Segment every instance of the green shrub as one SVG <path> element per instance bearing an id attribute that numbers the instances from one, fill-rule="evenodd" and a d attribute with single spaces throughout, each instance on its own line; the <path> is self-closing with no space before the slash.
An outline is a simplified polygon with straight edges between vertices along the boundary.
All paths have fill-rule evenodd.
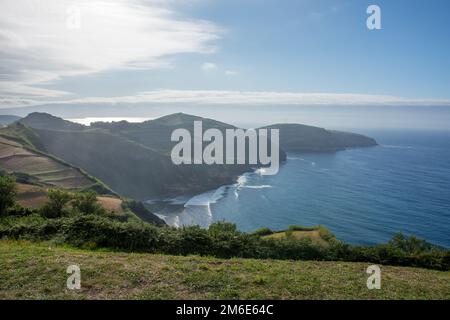
<path id="1" fill-rule="evenodd" d="M 16 203 L 13 206 L 7 209 L 7 215 L 10 216 L 25 216 L 30 215 L 37 212 L 37 210 L 23 207 Z"/>
<path id="2" fill-rule="evenodd" d="M 0 217 L 1 215 L 5 215 L 7 214 L 7 210 L 15 204 L 15 199 L 17 191 L 16 183 L 14 177 L 13 177 L 9 175 L 1 175 L 0 178 Z"/>
<path id="3" fill-rule="evenodd" d="M 280 239 L 265 239 L 256 234 L 243 233 L 237 230 L 234 224 L 222 222 L 215 223 L 208 229 L 203 229 L 197 226 L 180 228 L 158 227 L 147 223 L 134 221 L 122 222 L 110 219 L 106 215 L 90 214 L 65 216 L 53 219 L 48 219 L 35 214 L 24 216 L 8 216 L 0 218 L 0 238 L 4 237 L 37 241 L 53 241 L 83 248 L 109 248 L 118 250 L 150 252 L 179 255 L 197 254 L 225 258 L 235 257 L 263 259 L 318 260 L 363 262 L 379 264 L 419 267 L 450 271 L 450 251 L 435 247 L 414 237 L 395 236 L 389 243 L 375 246 L 353 246 L 336 241 L 325 247 L 313 243 L 308 239 L 299 239 L 295 237 L 284 237 Z"/>
<path id="4" fill-rule="evenodd" d="M 288 230 L 293 231 L 313 231 L 318 229 L 320 227 L 309 227 L 294 225 L 290 225 L 288 228 Z"/>
<path id="5" fill-rule="evenodd" d="M 93 191 L 89 190 L 89 191 L 80 192 L 75 194 L 72 204 L 73 209 L 78 212 L 84 214 L 104 214 L 105 212 L 102 206 L 98 203 L 97 198 L 97 194 Z"/>
<path id="6" fill-rule="evenodd" d="M 42 207 L 40 210 L 43 216 L 49 218 L 56 218 L 60 217 L 64 215 L 66 206 L 71 199 L 72 199 L 72 195 L 70 193 L 57 189 L 50 189 L 47 195 L 48 199 L 46 203 Z"/>

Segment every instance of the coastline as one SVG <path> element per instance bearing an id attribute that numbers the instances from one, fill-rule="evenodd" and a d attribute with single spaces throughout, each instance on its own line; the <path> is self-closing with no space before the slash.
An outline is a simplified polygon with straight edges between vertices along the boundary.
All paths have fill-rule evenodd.
<path id="1" fill-rule="evenodd" d="M 156 199 L 148 200 L 144 202 L 154 214 L 165 221 L 169 225 L 175 227 L 179 227 L 191 225 L 197 225 L 207 228 L 213 221 L 213 213 L 211 209 L 211 205 L 216 203 L 226 195 L 232 188 L 237 198 L 239 195 L 239 190 L 246 187 L 251 188 L 261 188 L 270 187 L 269 185 L 257 186 L 246 186 L 248 175 L 258 174 L 259 168 L 252 171 L 244 173 L 237 178 L 233 184 L 224 185 L 208 191 L 192 195 L 185 195 L 160 199 Z"/>

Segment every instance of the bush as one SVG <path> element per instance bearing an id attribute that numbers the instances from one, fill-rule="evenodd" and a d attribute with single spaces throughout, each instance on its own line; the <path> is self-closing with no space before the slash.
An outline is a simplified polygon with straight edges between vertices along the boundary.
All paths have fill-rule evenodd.
<path id="1" fill-rule="evenodd" d="M 288 230 L 293 231 L 313 231 L 319 229 L 319 227 L 307 227 L 295 225 L 292 225 L 288 227 Z"/>
<path id="2" fill-rule="evenodd" d="M 7 209 L 7 215 L 10 216 L 25 216 L 33 214 L 37 212 L 37 210 L 32 209 L 23 207 L 16 203 L 13 206 Z"/>
<path id="3" fill-rule="evenodd" d="M 63 216 L 65 207 L 72 198 L 72 195 L 67 192 L 60 190 L 56 189 L 52 189 L 48 191 L 48 200 L 43 206 L 40 210 L 43 216 L 49 218 L 55 218 Z"/>
<path id="4" fill-rule="evenodd" d="M 85 214 L 104 214 L 105 212 L 102 206 L 98 203 L 97 198 L 97 194 L 93 191 L 86 191 L 80 192 L 75 194 L 74 199 L 72 205 L 73 209 L 80 213 Z"/>
<path id="5" fill-rule="evenodd" d="M 222 222 L 215 223 L 208 229 L 203 229 L 197 226 L 180 228 L 159 227 L 142 222 L 120 222 L 104 216 L 91 214 L 67 216 L 50 220 L 35 214 L 26 216 L 10 216 L 0 218 L 0 238 L 5 237 L 38 241 L 51 240 L 83 248 L 107 248 L 130 251 L 137 251 L 181 255 L 195 254 L 213 256 L 221 258 L 239 257 L 243 258 L 309 260 L 347 261 L 429 268 L 441 270 L 450 270 L 450 251 L 438 248 L 414 237 L 395 236 L 392 241 L 386 244 L 371 247 L 353 246 L 336 241 L 331 243 L 326 247 L 316 245 L 308 239 L 298 239 L 294 237 L 286 237 L 279 239 L 265 239 L 256 234 L 239 232 L 234 224 Z"/>
<path id="6" fill-rule="evenodd" d="M 7 175 L 3 175 L 1 176 L 0 177 L 0 216 L 2 215 L 6 215 L 7 213 L 7 209 L 11 207 L 15 204 L 15 196 L 16 198 L 17 189 L 15 179 L 11 176 Z"/>

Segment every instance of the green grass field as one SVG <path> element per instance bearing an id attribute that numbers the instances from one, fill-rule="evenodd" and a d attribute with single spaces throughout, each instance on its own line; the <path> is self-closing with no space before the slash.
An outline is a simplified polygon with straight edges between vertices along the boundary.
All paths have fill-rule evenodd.
<path id="1" fill-rule="evenodd" d="M 89 251 L 43 244 L 2 240 L 0 244 L 0 299 L 450 299 L 450 272 L 444 272 L 414 268 L 382 266 L 382 288 L 378 290 L 368 290 L 366 286 L 367 275 L 365 271 L 370 263 L 319 262 L 311 261 L 287 261 L 236 259 L 226 260 L 195 256 L 184 257 L 163 255 L 123 253 L 100 251 Z M 81 267 L 81 290 L 73 291 L 66 289 L 66 268 L 73 263 Z"/>

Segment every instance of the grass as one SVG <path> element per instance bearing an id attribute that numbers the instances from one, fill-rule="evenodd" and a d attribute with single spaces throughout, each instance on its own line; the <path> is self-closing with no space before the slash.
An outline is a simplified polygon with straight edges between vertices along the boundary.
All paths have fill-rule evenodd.
<path id="1" fill-rule="evenodd" d="M 329 245 L 329 243 L 324 239 L 322 237 L 319 231 L 320 230 L 302 231 L 295 231 L 289 230 L 291 231 L 286 231 L 276 232 L 272 234 L 265 236 L 264 237 L 264 238 L 269 239 L 279 239 L 291 236 L 297 239 L 302 239 L 306 238 L 311 240 L 314 243 L 318 245 L 325 246 L 325 247 Z"/>
<path id="2" fill-rule="evenodd" d="M 270 239 L 280 239 L 288 237 L 292 237 L 298 239 L 309 239 L 313 243 L 320 246 L 327 247 L 329 246 L 331 242 L 338 241 L 335 237 L 329 230 L 322 226 L 304 227 L 306 226 L 289 226 L 288 230 L 273 232 L 268 229 L 267 234 L 263 236 L 263 238 Z"/>
<path id="3" fill-rule="evenodd" d="M 288 261 L 237 259 L 227 260 L 195 256 L 186 257 L 150 254 L 123 253 L 102 251 L 88 251 L 45 244 L 33 244 L 26 242 L 2 240 L 0 244 L 0 299 L 450 299 L 450 272 L 444 272 L 414 268 L 382 266 L 382 290 L 368 290 L 366 286 L 368 263 L 321 262 L 311 261 Z M 72 291 L 66 289 L 66 268 L 73 263 L 81 267 L 81 291 Z"/>

